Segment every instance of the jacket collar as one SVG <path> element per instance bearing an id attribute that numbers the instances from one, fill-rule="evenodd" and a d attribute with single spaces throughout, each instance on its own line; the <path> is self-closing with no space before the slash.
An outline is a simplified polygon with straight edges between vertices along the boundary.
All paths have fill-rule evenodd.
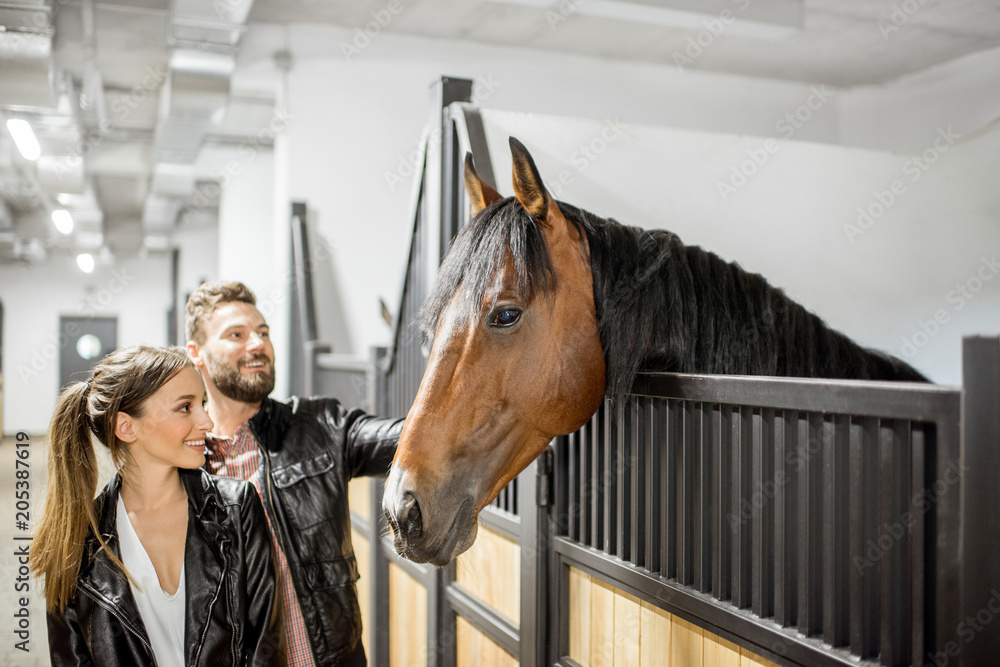
<path id="1" fill-rule="evenodd" d="M 260 409 L 249 419 L 249 427 L 260 445 L 267 451 L 273 453 L 280 450 L 284 443 L 284 436 L 287 431 L 293 410 L 289 405 L 267 397 L 262 401 Z M 292 397 L 293 402 L 298 399 Z"/>

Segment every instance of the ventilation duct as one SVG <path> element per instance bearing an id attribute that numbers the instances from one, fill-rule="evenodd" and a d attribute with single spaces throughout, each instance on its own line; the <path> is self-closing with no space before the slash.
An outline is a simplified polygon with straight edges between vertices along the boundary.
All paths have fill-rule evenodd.
<path id="1" fill-rule="evenodd" d="M 10 106 L 51 108 L 56 106 L 56 97 L 53 89 L 51 75 L 53 29 L 52 8 L 44 0 L 0 3 L 0 48 L 0 88 L 3 92 L 3 105 Z"/>

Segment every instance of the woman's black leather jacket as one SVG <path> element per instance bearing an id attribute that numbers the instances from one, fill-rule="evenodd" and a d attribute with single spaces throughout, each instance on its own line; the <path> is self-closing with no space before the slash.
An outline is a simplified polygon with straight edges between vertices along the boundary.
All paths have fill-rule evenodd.
<path id="1" fill-rule="evenodd" d="M 184 559 L 186 587 L 185 662 L 189 667 L 269 666 L 282 664 L 281 627 L 275 609 L 275 574 L 266 519 L 256 490 L 245 482 L 213 476 L 201 470 L 179 470 L 188 495 L 189 516 Z M 110 560 L 91 533 L 88 539 L 75 595 L 62 613 L 48 614 L 48 634 L 52 666 L 98 665 L 102 667 L 156 665 L 145 628 L 126 576 Z M 110 549 L 120 558 L 120 546 L 116 529 L 117 502 L 121 479 L 116 475 L 96 501 L 101 532 Z"/>

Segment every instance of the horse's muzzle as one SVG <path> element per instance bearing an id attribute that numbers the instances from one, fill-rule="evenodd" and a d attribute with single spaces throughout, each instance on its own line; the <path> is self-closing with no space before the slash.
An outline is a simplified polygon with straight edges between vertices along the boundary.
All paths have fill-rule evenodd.
<path id="1" fill-rule="evenodd" d="M 393 533 L 395 550 L 403 557 L 416 562 L 428 562 L 438 566 L 444 566 L 471 545 L 476 533 L 476 512 L 471 497 L 464 497 L 439 499 L 436 505 L 395 477 L 392 471 L 387 481 L 383 502 L 384 515 Z"/>

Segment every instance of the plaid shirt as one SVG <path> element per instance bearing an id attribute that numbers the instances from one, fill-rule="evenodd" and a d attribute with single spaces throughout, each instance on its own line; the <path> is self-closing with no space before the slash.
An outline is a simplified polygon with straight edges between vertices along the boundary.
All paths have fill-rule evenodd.
<path id="1" fill-rule="evenodd" d="M 236 430 L 232 438 L 209 434 L 207 438 L 210 445 L 206 451 L 206 469 L 213 474 L 241 479 L 253 483 L 266 507 L 267 502 L 261 488 L 263 473 L 260 448 L 249 427 L 247 421 Z M 313 655 L 285 555 L 278 542 L 274 528 L 268 514 L 268 522 L 279 570 L 279 583 L 282 595 L 287 647 L 287 667 L 315 667 Z"/>

